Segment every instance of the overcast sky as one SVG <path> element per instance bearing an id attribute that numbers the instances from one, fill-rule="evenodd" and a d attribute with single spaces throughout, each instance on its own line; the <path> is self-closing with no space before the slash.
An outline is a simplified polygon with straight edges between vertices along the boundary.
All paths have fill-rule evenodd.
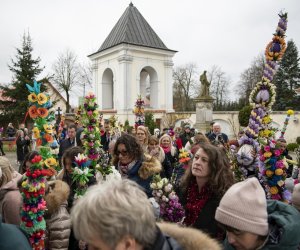
<path id="1" fill-rule="evenodd" d="M 134 0 L 133 3 L 169 49 L 178 51 L 174 58 L 175 67 L 194 61 L 199 67 L 199 72 L 210 69 L 212 65 L 219 65 L 232 80 L 233 84 L 238 82 L 240 74 L 249 66 L 254 57 L 263 51 L 270 40 L 279 20 L 277 15 L 281 10 L 288 11 L 288 19 L 287 40 L 294 39 L 299 51 L 300 47 L 300 0 L 184 0 Z M 45 76 L 52 71 L 52 65 L 59 54 L 68 48 L 76 53 L 81 62 L 87 61 L 86 56 L 97 51 L 131 1 L 124 0 L 10 0 L 0 0 L 0 83 L 9 83 L 13 77 L 7 66 L 11 58 L 15 58 L 16 52 L 15 48 L 20 47 L 23 33 L 29 30 L 33 43 L 35 57 L 40 55 L 41 65 L 46 67 L 41 76 Z"/>

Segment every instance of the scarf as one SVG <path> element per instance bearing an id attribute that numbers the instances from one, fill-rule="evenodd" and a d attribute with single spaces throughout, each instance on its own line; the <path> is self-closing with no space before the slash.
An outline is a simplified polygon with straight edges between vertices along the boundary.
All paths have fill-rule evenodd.
<path id="1" fill-rule="evenodd" d="M 119 161 L 118 165 L 118 169 L 120 173 L 122 178 L 128 178 L 128 171 L 135 165 L 137 161 L 132 161 L 131 163 L 127 164 L 121 164 Z"/>
<path id="2" fill-rule="evenodd" d="M 186 209 L 186 216 L 184 220 L 184 224 L 188 226 L 193 226 L 195 223 L 199 215 L 209 199 L 210 199 L 212 195 L 212 191 L 208 185 L 204 185 L 199 194 L 198 186 L 196 180 L 193 180 L 190 184 L 187 191 L 187 201 L 185 209 Z"/>
<path id="3" fill-rule="evenodd" d="M 171 147 L 165 147 L 161 146 L 162 150 L 163 148 L 164 153 L 169 153 L 171 151 Z"/>

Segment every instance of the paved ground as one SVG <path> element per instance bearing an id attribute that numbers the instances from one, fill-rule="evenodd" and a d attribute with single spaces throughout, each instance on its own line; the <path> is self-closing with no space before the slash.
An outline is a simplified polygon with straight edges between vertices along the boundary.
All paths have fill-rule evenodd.
<path id="1" fill-rule="evenodd" d="M 6 151 L 5 154 L 6 154 L 5 157 L 7 157 L 10 161 L 12 166 L 18 171 L 17 161 L 16 152 L 14 152 Z"/>

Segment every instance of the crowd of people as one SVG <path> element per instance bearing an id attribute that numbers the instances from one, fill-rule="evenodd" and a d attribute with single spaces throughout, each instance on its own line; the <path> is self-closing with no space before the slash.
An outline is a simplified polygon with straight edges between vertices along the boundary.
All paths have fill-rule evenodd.
<path id="1" fill-rule="evenodd" d="M 97 179 L 95 175 L 91 176 L 87 183 L 89 189 L 80 199 L 76 197 L 77 185 L 72 178 L 75 157 L 84 152 L 81 133 L 82 129 L 71 123 L 64 131 L 64 138 L 58 141 L 58 159 L 62 170 L 47 180 L 45 199 L 48 207 L 45 216 L 47 231 L 45 240 L 47 249 L 183 249 L 300 249 L 300 184 L 295 185 L 291 204 L 266 199 L 265 191 L 257 179 L 252 177 L 240 182 L 236 182 L 228 153 L 237 144 L 221 131 L 221 125 L 217 123 L 211 124 L 211 130 L 205 135 L 186 124 L 181 128 L 155 129 L 153 136 L 145 126 L 139 126 L 129 132 L 122 131 L 118 134 L 113 134 L 109 122 L 105 121 L 101 129 L 101 142 L 103 150 L 109 155 L 110 163 L 120 174 L 121 178 L 104 182 Z M 23 156 L 17 159 L 21 162 L 19 172 L 15 171 L 6 157 L 0 155 L 0 210 L 1 214 L 0 235 L 0 249 L 28 249 L 28 242 L 18 227 L 21 221 L 20 212 L 22 205 L 22 197 L 19 190 L 21 177 L 31 165 L 31 160 L 39 153 L 32 147 L 28 132 L 24 128 L 16 131 L 17 143 L 23 150 Z M 155 210 L 159 209 L 159 204 L 153 202 L 153 191 L 150 184 L 156 174 L 174 183 L 175 191 L 186 214 L 178 224 L 162 222 Z M 181 163 L 179 155 L 182 150 L 187 151 L 191 158 L 188 164 Z M 282 141 L 277 141 L 281 146 L 282 153 L 288 155 Z M 299 178 L 290 167 L 289 175 L 295 179 Z M 14 230 L 18 241 L 14 241 L 14 237 L 6 238 Z"/>

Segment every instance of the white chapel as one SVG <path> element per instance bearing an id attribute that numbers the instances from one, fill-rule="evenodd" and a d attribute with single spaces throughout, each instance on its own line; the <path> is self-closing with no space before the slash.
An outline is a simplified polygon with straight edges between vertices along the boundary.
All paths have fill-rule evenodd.
<path id="1" fill-rule="evenodd" d="M 151 111 L 156 119 L 161 119 L 167 113 L 174 112 L 173 107 L 173 86 L 172 71 L 173 63 L 172 59 L 177 51 L 169 49 L 165 45 L 134 5 L 130 3 L 97 52 L 89 55 L 93 66 L 93 78 L 95 85 L 95 91 L 100 111 L 107 117 L 111 115 L 116 115 L 119 121 L 123 123 L 127 119 L 132 125 L 134 122 L 134 115 L 132 111 L 134 107 L 135 102 L 140 94 L 145 101 L 145 109 Z"/>

